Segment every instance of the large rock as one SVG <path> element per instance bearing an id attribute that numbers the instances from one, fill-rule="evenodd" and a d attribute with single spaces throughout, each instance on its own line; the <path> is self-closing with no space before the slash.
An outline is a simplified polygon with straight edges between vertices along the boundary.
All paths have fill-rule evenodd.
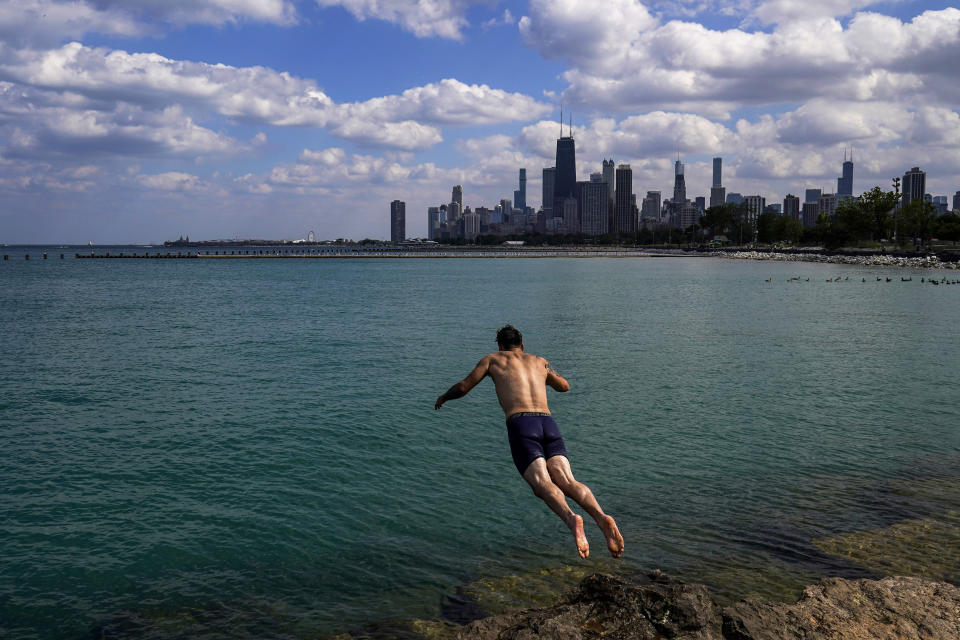
<path id="1" fill-rule="evenodd" d="M 739 602 L 724 610 L 723 635 L 727 640 L 873 640 L 960 640 L 960 589 L 951 584 L 910 577 L 889 577 L 881 580 L 846 580 L 837 578 L 827 579 L 806 588 L 799 601 L 793 605 L 779 604 L 762 604 L 750 601 Z"/>
<path id="2" fill-rule="evenodd" d="M 658 573 L 654 573 L 649 584 L 630 584 L 608 575 L 596 574 L 584 579 L 574 591 L 554 606 L 508 613 L 472 622 L 457 637 L 463 640 L 530 640 L 534 639 L 559 640 L 602 638 L 613 640 L 654 640 L 668 638 L 679 640 L 721 640 L 721 612 L 703 585 L 673 582 Z"/>
<path id="3" fill-rule="evenodd" d="M 917 578 L 896 577 L 877 580 L 826 579 L 806 589 L 798 602 L 791 605 L 742 601 L 721 611 L 703 585 L 675 582 L 655 572 L 646 583 L 634 584 L 601 573 L 584 579 L 574 591 L 553 606 L 516 611 L 471 622 L 456 635 L 462 640 L 604 639 L 615 640 L 884 640 L 960 640 L 960 590 L 954 585 Z"/>

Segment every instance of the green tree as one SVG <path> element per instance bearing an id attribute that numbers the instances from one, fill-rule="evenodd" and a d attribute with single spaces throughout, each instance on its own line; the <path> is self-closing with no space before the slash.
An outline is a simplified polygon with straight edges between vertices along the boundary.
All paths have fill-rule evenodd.
<path id="1" fill-rule="evenodd" d="M 832 217 L 825 213 L 821 213 L 818 218 L 816 229 L 818 239 L 824 247 L 831 248 L 839 248 L 848 244 L 854 237 L 847 225 L 846 218 L 840 216 Z"/>
<path id="2" fill-rule="evenodd" d="M 794 243 L 799 241 L 803 232 L 803 227 L 800 221 L 787 216 L 777 216 L 775 235 L 778 241 L 786 241 Z"/>
<path id="3" fill-rule="evenodd" d="M 845 198 L 838 206 L 833 219 L 831 227 L 834 235 L 841 234 L 846 238 L 845 242 L 866 240 L 870 239 L 873 228 L 873 217 L 871 213 L 860 199 Z"/>
<path id="4" fill-rule="evenodd" d="M 777 220 L 778 216 L 774 213 L 768 212 L 764 212 L 757 218 L 757 236 L 758 242 L 765 243 L 773 243 L 779 240 L 776 232 Z"/>
<path id="5" fill-rule="evenodd" d="M 891 219 L 891 213 L 896 207 L 900 198 L 900 193 L 882 190 L 878 185 L 872 189 L 860 195 L 857 202 L 872 218 L 872 239 L 876 241 L 886 237 Z"/>
<path id="6" fill-rule="evenodd" d="M 955 244 L 960 238 L 960 215 L 953 213 L 949 213 L 939 217 L 937 221 L 935 234 L 938 239 L 943 240 L 950 241 Z"/>
<path id="7" fill-rule="evenodd" d="M 897 211 L 896 223 L 899 233 L 903 236 L 912 237 L 917 242 L 921 243 L 929 241 L 937 221 L 936 207 L 931 203 L 919 198 L 911 201 Z"/>

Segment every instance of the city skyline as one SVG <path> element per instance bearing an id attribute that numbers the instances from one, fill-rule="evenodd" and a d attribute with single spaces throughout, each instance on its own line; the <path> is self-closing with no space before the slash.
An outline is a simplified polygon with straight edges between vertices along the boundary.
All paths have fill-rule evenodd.
<path id="1" fill-rule="evenodd" d="M 593 2 L 436 0 L 431 11 L 402 0 L 259 0 L 237 4 L 216 0 L 128 3 L 111 0 L 0 1 L 0 98 L 4 106 L 0 124 L 0 242 L 156 242 L 186 234 L 194 238 L 265 237 L 298 239 L 313 228 L 319 237 L 388 238 L 384 204 L 399 199 L 408 207 L 407 236 L 426 237 L 426 212 L 455 184 L 463 185 L 462 203 L 493 204 L 524 192 L 525 205 L 539 209 L 544 169 L 555 165 L 558 131 L 576 140 L 576 181 L 587 183 L 607 158 L 631 167 L 638 208 L 649 190 L 672 195 L 678 153 L 682 158 L 687 199 L 711 198 L 713 158 L 722 157 L 722 186 L 728 194 L 759 195 L 771 203 L 812 188 L 836 194 L 845 152 L 856 151 L 853 195 L 919 167 L 926 172 L 926 192 L 952 200 L 960 187 L 960 69 L 960 10 L 945 2 L 813 4 L 786 0 L 754 0 L 740 4 L 610 1 L 600 13 Z M 518 169 L 526 167 L 525 188 L 518 186 Z M 569 192 L 570 176 L 564 173 L 558 184 Z"/>

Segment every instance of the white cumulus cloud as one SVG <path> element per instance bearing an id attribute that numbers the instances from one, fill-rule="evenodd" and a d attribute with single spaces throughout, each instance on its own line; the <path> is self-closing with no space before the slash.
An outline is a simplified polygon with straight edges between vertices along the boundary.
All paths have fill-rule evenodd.
<path id="1" fill-rule="evenodd" d="M 470 5 L 487 3 L 468 0 L 315 0 L 320 7 L 341 6 L 359 20 L 378 19 L 396 24 L 418 37 L 440 37 L 458 40 L 462 39 L 462 29 L 467 26 L 466 12 Z"/>

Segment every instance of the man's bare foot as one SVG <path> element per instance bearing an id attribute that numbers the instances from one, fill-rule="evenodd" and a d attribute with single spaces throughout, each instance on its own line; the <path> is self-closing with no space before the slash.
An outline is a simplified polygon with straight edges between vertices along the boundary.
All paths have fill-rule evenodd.
<path id="1" fill-rule="evenodd" d="M 605 536 L 610 553 L 614 558 L 618 558 L 622 556 L 625 546 L 624 541 L 613 518 L 608 515 L 604 515 L 598 523 Z"/>
<path id="2" fill-rule="evenodd" d="M 580 557 L 586 559 L 589 555 L 589 545 L 583 527 L 583 520 L 581 516 L 573 514 L 569 522 L 568 521 L 568 526 L 574 535 Z"/>

